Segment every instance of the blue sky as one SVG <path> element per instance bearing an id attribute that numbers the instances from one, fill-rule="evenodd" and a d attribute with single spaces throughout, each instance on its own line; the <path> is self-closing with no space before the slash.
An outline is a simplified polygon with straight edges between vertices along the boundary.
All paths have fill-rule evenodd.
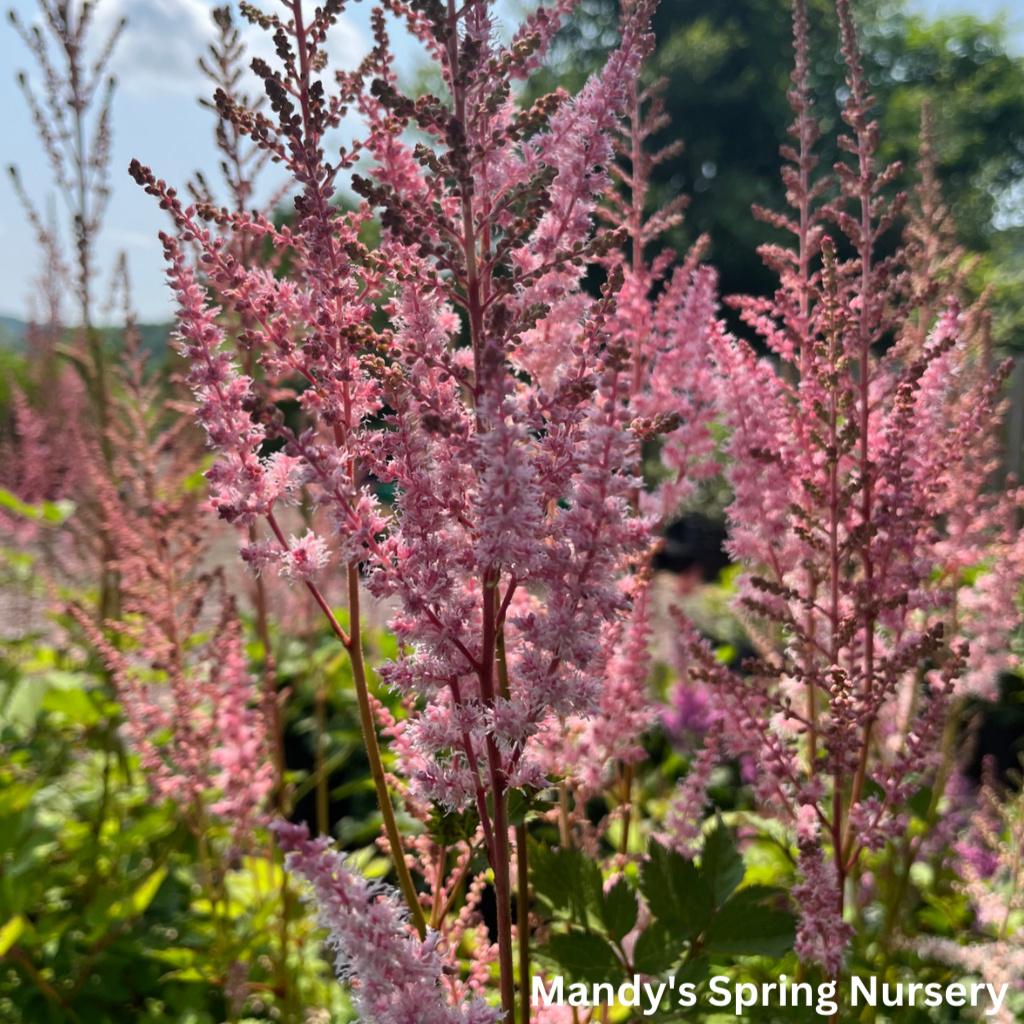
<path id="1" fill-rule="evenodd" d="M 98 255 L 100 268 L 110 270 L 120 250 L 127 252 L 135 304 L 143 321 L 164 321 L 172 316 L 171 300 L 163 283 L 158 231 L 166 227 L 165 215 L 127 176 L 126 167 L 135 156 L 172 184 L 181 187 L 197 168 L 212 171 L 217 161 L 213 144 L 213 116 L 195 101 L 207 84 L 196 67 L 196 57 L 212 36 L 211 0 L 101 0 L 92 36 L 98 43 L 121 17 L 128 17 L 128 28 L 117 49 L 113 68 L 120 80 L 113 110 L 114 139 L 111 172 L 112 194 Z M 55 202 L 48 168 L 14 79 L 21 68 L 37 79 L 36 69 L 7 19 L 0 26 L 0 110 L 4 111 L 0 145 L 0 165 L 17 164 L 31 196 L 43 210 Z M 33 236 L 5 173 L 0 183 L 0 313 L 25 317 L 29 309 L 39 262 Z M 968 9 L 980 18 L 1005 13 L 1017 53 L 1024 53 L 1024 14 L 1011 14 L 1012 8 L 1000 0 L 909 0 L 908 7 L 932 16 Z M 336 28 L 330 47 L 336 65 L 352 66 L 369 46 L 368 4 L 353 5 Z M 400 32 L 393 33 L 401 69 L 416 67 L 416 50 L 399 42 Z M 32 23 L 37 9 L 34 0 L 15 0 L 11 6 L 25 22 Z M 271 54 L 264 34 L 250 31 L 246 36 L 255 52 Z M 107 274 L 101 274 L 97 294 L 107 295 Z M 69 295 L 66 312 L 70 319 L 75 312 Z"/>

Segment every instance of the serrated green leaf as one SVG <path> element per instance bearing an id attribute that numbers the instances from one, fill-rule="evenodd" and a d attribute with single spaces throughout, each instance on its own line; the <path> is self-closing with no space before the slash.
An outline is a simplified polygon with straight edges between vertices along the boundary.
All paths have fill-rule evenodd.
<path id="1" fill-rule="evenodd" d="M 603 883 L 600 869 L 597 864 L 577 850 L 571 849 L 555 851 L 532 840 L 529 845 L 529 871 L 531 885 L 537 895 L 555 911 L 583 926 L 587 926 L 592 915 L 599 920 L 603 897 Z"/>
<path id="2" fill-rule="evenodd" d="M 710 920 L 713 911 L 712 892 L 696 865 L 675 851 L 669 850 L 653 841 L 649 848 L 649 858 L 641 870 L 640 888 L 654 914 L 667 925 L 674 939 L 679 943 L 699 936 Z"/>
<path id="3" fill-rule="evenodd" d="M 666 924 L 661 921 L 655 921 L 640 934 L 633 951 L 633 966 L 636 972 L 653 977 L 659 976 L 670 968 L 682 955 L 682 951 L 674 941 Z"/>
<path id="4" fill-rule="evenodd" d="M 543 953 L 558 963 L 569 976 L 575 980 L 591 984 L 606 982 L 617 985 L 623 974 L 621 963 L 612 948 L 603 938 L 588 932 L 575 930 L 566 934 L 554 935 L 542 949 Z"/>
<path id="5" fill-rule="evenodd" d="M 621 941 L 636 925 L 638 910 L 636 895 L 625 878 L 619 878 L 603 897 L 601 905 L 601 919 L 608 934 L 614 940 Z"/>
<path id="6" fill-rule="evenodd" d="M 791 951 L 795 940 L 795 923 L 791 914 L 763 905 L 766 899 L 777 894 L 779 890 L 758 886 L 751 886 L 738 892 L 719 909 L 705 933 L 704 945 L 709 953 L 732 955 L 756 955 L 780 957 Z"/>
<path id="7" fill-rule="evenodd" d="M 719 908 L 743 881 L 745 869 L 742 859 L 736 848 L 729 830 L 724 825 L 719 816 L 715 829 L 706 836 L 700 871 L 711 892 L 713 905 Z"/>

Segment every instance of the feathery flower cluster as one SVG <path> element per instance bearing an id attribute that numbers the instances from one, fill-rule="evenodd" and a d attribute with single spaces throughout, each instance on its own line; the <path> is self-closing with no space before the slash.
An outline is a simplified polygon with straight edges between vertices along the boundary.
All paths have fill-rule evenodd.
<path id="1" fill-rule="evenodd" d="M 716 274 L 698 263 L 706 241 L 701 238 L 680 265 L 673 267 L 675 254 L 666 247 L 651 261 L 646 250 L 680 222 L 687 197 L 683 194 L 650 214 L 650 175 L 655 166 L 678 151 L 678 143 L 650 153 L 648 141 L 666 126 L 661 79 L 643 89 L 638 75 L 630 80 L 624 114 L 613 142 L 618 161 L 610 165 L 612 181 L 596 214 L 613 226 L 629 249 L 614 248 L 602 261 L 611 276 L 621 277 L 607 331 L 628 351 L 628 408 L 632 427 L 641 441 L 658 443 L 660 466 L 654 485 L 637 488 L 629 497 L 634 511 L 648 516 L 659 527 L 671 521 L 682 509 L 700 481 L 718 473 L 711 426 L 716 414 L 712 369 L 708 356 L 711 336 L 721 331 L 716 316 Z M 612 637 L 604 646 L 616 652 L 608 662 L 600 704 L 586 718 L 568 720 L 564 729 L 566 742 L 548 749 L 548 761 L 559 774 L 567 772 L 588 791 L 599 791 L 615 765 L 620 770 L 644 757 L 640 741 L 657 715 L 647 687 L 652 663 L 649 641 L 652 631 L 650 581 L 642 570 L 631 579 L 633 611 L 625 626 L 611 625 Z M 627 32 L 636 4 L 623 4 L 622 31 Z M 629 772 L 621 799 L 629 806 Z"/>
<path id="2" fill-rule="evenodd" d="M 53 393 L 61 393 L 60 406 L 44 397 L 46 403 L 42 409 L 34 408 L 20 389 L 12 394 L 11 428 L 0 447 L 0 486 L 20 501 L 32 506 L 75 498 L 82 478 L 75 457 L 76 415 L 82 408 L 81 389 L 76 377 L 65 371 Z M 19 546 L 31 544 L 39 538 L 39 524 L 31 519 L 0 508 L 0 532 Z"/>
<path id="3" fill-rule="evenodd" d="M 253 828 L 263 820 L 266 800 L 275 783 L 273 764 L 266 761 L 267 729 L 260 692 L 246 660 L 242 630 L 232 598 L 224 594 L 216 619 L 205 610 L 214 580 L 197 571 L 206 547 L 197 494 L 184 484 L 201 448 L 187 420 L 168 414 L 153 385 L 145 382 L 142 359 L 134 357 L 111 409 L 115 413 L 108 435 L 109 465 L 98 451 L 80 452 L 104 537 L 109 538 L 119 588 L 121 619 L 104 623 L 118 640 L 109 640 L 89 617 L 79 611 L 76 616 L 111 671 L 124 714 L 126 735 L 139 757 L 155 796 L 178 803 L 198 830 L 208 810 L 223 820 L 237 842 L 251 841 Z"/>
<path id="4" fill-rule="evenodd" d="M 1022 866 L 1024 862 L 1024 795 L 1007 793 L 995 780 L 992 765 L 987 763 L 983 774 L 985 782 L 976 796 L 976 809 L 970 818 L 969 828 L 955 845 L 955 866 L 961 880 L 956 887 L 966 896 L 975 916 L 974 926 L 964 941 L 927 936 L 914 947 L 921 957 L 956 966 L 979 977 L 997 989 L 1006 984 L 1011 995 L 991 1018 L 1001 1024 L 1009 1024 L 1018 1019 L 1024 995 L 1024 928 L 1021 924 L 1024 905 L 1021 888 Z"/>
<path id="5" fill-rule="evenodd" d="M 383 883 L 367 880 L 324 837 L 310 839 L 307 827 L 281 823 L 275 826 L 282 849 L 287 853 L 287 868 L 309 881 L 321 925 L 329 931 L 328 943 L 337 953 L 336 969 L 339 976 L 353 980 L 353 1002 L 360 1019 L 368 1024 L 493 1024 L 502 1018 L 501 1011 L 475 996 L 451 1006 L 445 998 L 447 967 L 440 936 L 432 931 L 422 942 L 409 932 L 398 893 Z"/>
<path id="6" fill-rule="evenodd" d="M 138 630 L 131 625 L 119 626 L 117 631 L 140 642 L 148 664 L 138 664 L 135 653 L 115 649 L 83 616 L 79 620 L 111 671 L 126 720 L 125 734 L 139 758 L 155 797 L 178 804 L 194 828 L 204 829 L 207 812 L 214 814 L 228 826 L 236 844 L 251 842 L 253 830 L 265 820 L 265 803 L 275 783 L 273 763 L 266 759 L 267 735 L 258 687 L 246 661 L 241 627 L 232 602 L 226 598 L 212 637 L 197 650 L 183 651 L 175 637 L 158 629 Z M 174 625 L 197 628 L 191 613 L 182 621 L 175 616 Z M 126 613 L 139 613 L 129 598 Z"/>
<path id="7" fill-rule="evenodd" d="M 644 250 L 680 217 L 680 202 L 646 216 L 652 157 L 643 145 L 664 123 L 657 87 L 639 88 L 640 64 L 651 49 L 649 0 L 625 3 L 620 46 L 574 98 L 560 90 L 521 110 L 512 89 L 541 59 L 569 4 L 539 11 L 504 45 L 487 2 L 388 4 L 437 61 L 444 97 L 402 95 L 381 8 L 373 13 L 374 48 L 359 67 L 328 82 L 323 42 L 344 5 L 332 0 L 309 15 L 301 0 L 285 0 L 278 14 L 243 6 L 243 14 L 273 34 L 277 62 L 253 61 L 270 109 L 254 107 L 222 85 L 215 104 L 229 130 L 287 169 L 297 187 L 292 222 L 281 228 L 262 215 L 216 209 L 200 189 L 190 205 L 136 161 L 131 172 L 175 223 L 163 244 L 179 306 L 179 343 L 215 462 L 207 474 L 213 510 L 248 533 L 242 557 L 257 574 L 271 568 L 308 590 L 348 651 L 383 821 L 417 942 L 394 902 L 303 832 L 282 828 L 295 868 L 309 878 L 368 1020 L 491 1019 L 477 1003 L 448 1008 L 434 992 L 445 972 L 408 869 L 418 862 L 434 889 L 433 924 L 460 885 L 483 886 L 470 853 L 482 847 L 494 875 L 502 1010 L 514 1008 L 510 865 L 526 865 L 525 830 L 511 853 L 510 790 L 606 786 L 610 761 L 624 783 L 622 856 L 628 851 L 631 774 L 653 711 L 646 699 L 651 611 L 646 569 L 655 529 L 677 514 L 699 480 L 717 472 L 714 421 L 725 425 L 731 554 L 745 565 L 741 601 L 765 642 L 750 677 L 732 675 L 706 652 L 694 654 L 692 677 L 708 683 L 707 740 L 668 815 L 669 844 L 693 853 L 709 779 L 719 756 L 754 756 L 756 797 L 797 832 L 802 919 L 797 952 L 837 975 L 850 931 L 844 920 L 847 881 L 863 855 L 901 833 L 907 801 L 937 775 L 939 747 L 966 672 L 967 640 L 982 642 L 970 687 L 982 688 L 1012 614 L 1000 610 L 1024 562 L 1010 524 L 1018 500 L 988 497 L 1000 384 L 977 353 L 969 317 L 900 268 L 931 261 L 938 207 L 924 193 L 919 245 L 881 259 L 877 243 L 905 211 L 906 196 L 887 197 L 899 169 L 876 167 L 878 137 L 847 0 L 837 0 L 850 88 L 836 182 L 817 174 L 805 3 L 795 4 L 794 146 L 783 149 L 792 216 L 761 213 L 797 243 L 763 250 L 781 285 L 773 298 L 735 300 L 744 321 L 763 338 L 781 370 L 717 322 L 714 272 L 699 265 L 700 244 L 673 270 L 670 252 L 648 260 Z M 389 607 L 401 652 L 380 675 L 405 698 L 406 719 L 375 718 L 362 655 L 360 604 L 366 592 Z M 380 723 L 398 754 L 404 795 L 417 814 L 461 822 L 451 849 L 429 836 L 402 844 L 376 744 Z M 329 525 L 289 540 L 277 519 L 279 505 L 308 500 Z M 325 140 L 350 107 L 364 116 L 368 136 L 328 161 Z M 350 619 L 343 629 L 320 588 L 330 565 L 344 567 Z M 349 214 L 332 200 L 358 155 L 367 159 L 350 184 L 364 202 Z M 663 476 L 649 491 L 640 474 L 643 442 L 660 445 Z M 608 274 L 599 299 L 584 290 L 585 267 L 598 263 Z M 259 245 L 274 250 L 287 275 L 246 259 Z M 298 398 L 300 426 L 286 420 L 275 399 L 289 389 Z M 381 244 L 368 250 L 362 232 L 376 213 Z M 614 229 L 594 232 L 600 214 Z"/>

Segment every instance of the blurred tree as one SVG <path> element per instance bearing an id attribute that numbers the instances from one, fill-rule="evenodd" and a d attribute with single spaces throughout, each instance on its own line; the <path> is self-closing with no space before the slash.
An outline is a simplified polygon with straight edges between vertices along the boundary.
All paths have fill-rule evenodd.
<path id="1" fill-rule="evenodd" d="M 764 293 L 774 286 L 755 249 L 775 237 L 773 230 L 750 216 L 751 203 L 777 209 L 782 203 L 779 149 L 792 116 L 786 98 L 792 64 L 790 0 L 662 0 L 654 21 L 659 43 L 647 74 L 669 78 L 665 104 L 672 119 L 665 135 L 684 139 L 685 151 L 656 169 L 652 205 L 683 191 L 691 196 L 686 222 L 669 241 L 679 251 L 705 231 L 713 239 L 708 259 L 720 270 L 722 294 Z M 966 14 L 933 22 L 907 13 L 901 0 L 861 0 L 857 7 L 867 74 L 880 103 L 876 112 L 882 128 L 882 160 L 902 159 L 910 169 L 906 184 L 914 182 L 922 101 L 931 96 L 934 110 L 938 172 L 967 248 L 982 255 L 975 286 L 995 285 L 996 342 L 1024 348 L 1023 319 L 1010 300 L 1024 274 L 1024 59 L 1010 53 L 1005 22 L 985 22 Z M 573 88 L 597 65 L 606 49 L 616 40 L 617 0 L 586 0 L 563 32 L 544 80 L 532 86 L 538 92 L 562 82 Z M 837 160 L 838 101 L 843 95 L 843 71 L 833 0 L 812 0 L 810 5 L 816 58 L 813 84 L 824 135 L 820 146 L 823 168 Z"/>

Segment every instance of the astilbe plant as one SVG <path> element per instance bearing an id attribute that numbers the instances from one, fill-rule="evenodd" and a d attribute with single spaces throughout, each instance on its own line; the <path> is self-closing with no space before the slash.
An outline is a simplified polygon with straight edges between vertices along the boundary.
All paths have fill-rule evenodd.
<path id="1" fill-rule="evenodd" d="M 435 932 L 422 941 L 410 933 L 400 895 L 384 883 L 368 881 L 334 849 L 326 838 L 310 839 L 307 827 L 281 823 L 277 828 L 283 850 L 287 850 L 289 868 L 309 880 L 321 923 L 329 932 L 328 942 L 337 952 L 340 975 L 354 981 L 354 1006 L 362 1019 L 394 1024 L 415 1021 L 427 1024 L 491 1024 L 501 1018 L 501 1011 L 475 996 L 455 1007 L 447 1003 L 437 981 L 443 975 L 442 937 Z M 459 986 L 452 972 L 447 972 L 449 986 Z"/>
<path id="2" fill-rule="evenodd" d="M 7 169 L 46 259 L 47 272 L 43 290 L 52 314 L 55 309 L 54 296 L 70 287 L 77 304 L 79 324 L 67 355 L 82 381 L 87 402 L 81 402 L 81 419 L 87 426 L 80 436 L 91 435 L 109 464 L 112 454 L 107 443 L 109 423 L 109 366 L 101 332 L 97 328 L 97 244 L 110 196 L 109 172 L 112 138 L 111 106 L 116 82 L 107 69 L 125 23 L 122 18 L 98 48 L 93 48 L 91 35 L 97 4 L 91 0 L 39 0 L 41 21 L 26 27 L 14 10 L 9 13 L 10 21 L 34 59 L 42 82 L 35 85 L 25 72 L 18 72 L 18 81 L 48 163 L 55 188 L 66 210 L 75 254 L 71 259 L 65 254 L 54 218 L 45 220 L 25 186 L 16 164 Z M 99 533 L 102 582 L 99 599 L 99 618 L 117 615 L 118 589 L 110 538 Z M 50 410 L 46 431 L 56 436 L 62 421 L 57 411 Z M 66 496 L 83 505 L 89 495 L 69 492 Z M 57 342 L 57 317 L 50 316 Z"/>
<path id="3" fill-rule="evenodd" d="M 1001 481 L 1002 459 L 1001 431 L 1005 407 L 996 388 L 1009 366 L 994 367 L 986 292 L 971 302 L 969 280 L 974 264 L 957 241 L 955 219 L 944 202 L 936 175 L 930 105 L 926 103 L 922 112 L 922 133 L 919 166 L 921 180 L 911 201 L 905 237 L 908 284 L 904 301 L 916 314 L 904 322 L 896 347 L 902 360 L 917 358 L 925 351 L 928 332 L 940 303 L 956 302 L 962 310 L 957 346 L 946 356 L 944 390 L 931 415 L 958 428 L 970 441 L 961 458 L 948 467 L 937 466 L 936 493 L 944 528 L 931 549 L 942 587 L 949 592 L 950 602 L 939 612 L 948 634 L 969 640 L 970 652 L 963 677 L 957 684 L 958 704 L 968 698 L 998 700 L 998 676 L 1019 664 L 1008 643 L 1009 632 L 1017 619 L 1019 585 L 1024 572 L 1024 547 L 1018 531 L 1018 512 L 1024 496 L 1013 476 Z"/>
<path id="4" fill-rule="evenodd" d="M 122 615 L 97 626 L 83 607 L 75 609 L 77 618 L 108 667 L 123 710 L 127 742 L 138 755 L 156 799 L 174 801 L 198 837 L 205 832 L 211 813 L 224 823 L 237 844 L 252 843 L 255 826 L 266 820 L 267 799 L 275 783 L 273 762 L 266 760 L 267 713 L 246 657 L 241 624 L 222 578 L 202 571 L 208 535 L 200 513 L 201 492 L 187 481 L 202 450 L 196 433 L 176 402 L 161 397 L 159 385 L 145 378 L 145 361 L 129 336 L 128 369 L 119 375 L 107 442 L 114 459 L 109 465 L 93 447 L 82 446 L 79 451 L 103 532 L 112 542 L 120 586 Z M 208 609 L 219 589 L 218 610 Z"/>
<path id="5" fill-rule="evenodd" d="M 322 44 L 342 5 L 330 2 L 308 19 L 297 0 L 278 15 L 243 6 L 244 14 L 273 33 L 279 64 L 252 63 L 265 85 L 273 118 L 218 94 L 221 113 L 286 166 L 299 187 L 293 223 L 279 230 L 259 215 L 222 216 L 188 205 L 136 161 L 131 173 L 171 213 L 176 231 L 163 239 L 181 309 L 178 327 L 202 421 L 219 458 L 208 474 L 213 505 L 227 521 L 246 526 L 262 520 L 267 531 L 242 553 L 256 570 L 275 568 L 310 591 L 351 656 L 365 739 L 391 850 L 413 926 L 426 937 L 424 916 L 404 858 L 379 755 L 361 645 L 361 588 L 397 607 L 390 624 L 406 653 L 381 671 L 385 681 L 417 701 L 401 732 L 412 795 L 453 813 L 473 806 L 495 885 L 502 1008 L 514 1006 L 508 792 L 545 782 L 527 744 L 547 721 L 594 708 L 616 633 L 605 629 L 628 610 L 620 578 L 649 545 L 650 522 L 631 511 L 637 489 L 638 433 L 632 426 L 630 347 L 608 328 L 615 280 L 595 302 L 581 288 L 584 266 L 609 251 L 616 238 L 592 233 L 592 214 L 609 182 L 610 136 L 650 42 L 648 5 L 637 5 L 626 23 L 620 48 L 575 98 L 559 92 L 522 111 L 511 90 L 536 65 L 561 19 L 562 9 L 536 11 L 508 47 L 499 44 L 487 4 L 394 6 L 439 65 L 449 100 L 404 97 L 396 84 L 382 10 L 374 13 L 375 49 L 355 73 L 337 75 L 337 90 L 328 93 Z M 299 402 L 310 426 L 291 432 L 240 371 L 200 281 L 211 279 L 221 301 L 255 322 L 232 341 L 257 351 L 267 376 L 302 380 Z M 348 580 L 349 628 L 339 625 L 317 584 L 332 558 L 329 539 L 314 533 L 287 538 L 275 511 L 302 488 L 332 516 L 334 544 Z M 332 203 L 339 173 L 352 165 L 354 150 L 328 163 L 323 139 L 352 104 L 368 121 L 369 177 L 354 175 L 353 186 L 367 201 L 351 216 Z M 286 279 L 241 265 L 229 242 L 202 224 L 203 213 L 287 252 L 294 273 Z M 374 208 L 381 210 L 382 246 L 371 254 L 359 242 L 359 230 Z M 397 485 L 393 508 L 379 506 L 372 479 Z M 370 317 L 382 302 L 392 326 L 376 333 Z M 262 454 L 270 437 L 285 441 L 275 455 Z M 428 141 L 412 145 L 403 135 L 412 126 Z M 201 277 L 183 247 L 197 249 Z"/>
<path id="6" fill-rule="evenodd" d="M 740 580 L 740 602 L 762 654 L 741 678 L 702 654 L 694 674 L 711 682 L 719 722 L 699 763 L 706 775 L 717 748 L 734 755 L 754 751 L 758 768 L 754 787 L 761 807 L 795 828 L 801 880 L 793 891 L 803 914 L 796 952 L 836 977 L 852 933 L 846 901 L 864 855 L 903 835 L 909 799 L 936 780 L 956 696 L 969 683 L 967 641 L 978 635 L 968 610 L 983 603 L 999 617 L 986 625 L 1005 638 L 1017 618 L 1012 601 L 997 609 L 984 597 L 992 582 L 1002 592 L 1002 556 L 1012 536 L 1002 525 L 1015 513 L 1016 497 L 991 496 L 993 439 L 998 436 L 999 379 L 968 343 L 959 303 L 929 289 L 906 268 L 926 258 L 918 246 L 882 257 L 880 242 L 905 210 L 906 195 L 886 196 L 900 169 L 877 165 L 878 134 L 848 1 L 837 0 L 849 92 L 842 114 L 850 132 L 839 143 L 850 159 L 836 164 L 837 185 L 816 171 L 818 130 L 812 109 L 807 15 L 803 2 L 795 7 L 796 68 L 790 98 L 795 114 L 784 177 L 792 214 L 760 214 L 795 237 L 795 247 L 765 246 L 764 257 L 781 279 L 774 297 L 736 299 L 741 315 L 769 348 L 779 368 L 744 342 L 720 336 L 711 339 L 721 406 L 728 431 L 726 477 L 735 495 L 728 509 L 730 553 L 748 569 Z M 686 820 L 703 797 L 690 780 L 679 794 L 676 818 Z"/>
<path id="7" fill-rule="evenodd" d="M 258 978 L 265 962 L 272 973 L 274 998 L 285 1014 L 291 1013 L 300 977 L 286 962 L 299 940 L 288 929 L 288 896 L 282 884 L 280 898 L 257 887 L 252 913 L 263 916 L 280 907 L 274 936 L 254 936 L 247 931 L 232 890 L 247 869 L 273 879 L 269 863 L 259 864 L 267 846 L 271 800 L 282 784 L 277 768 L 274 695 L 261 685 L 251 666 L 244 627 L 223 569 L 209 570 L 211 532 L 202 512 L 203 492 L 194 479 L 195 466 L 203 460 L 202 437 L 170 384 L 148 373 L 128 309 L 124 370 L 113 373 L 106 459 L 96 444 L 80 444 L 78 453 L 90 496 L 89 524 L 106 539 L 119 585 L 119 617 L 96 622 L 85 599 L 70 609 L 90 646 L 98 654 L 119 707 L 119 731 L 126 751 L 136 756 L 153 803 L 162 807 L 169 804 L 188 831 L 197 859 L 194 890 L 208 900 L 209 935 L 199 946 L 208 978 L 222 988 L 234 1020 L 254 985 L 270 986 Z M 248 951 L 259 943 L 267 952 L 257 968 Z"/>
<path id="8" fill-rule="evenodd" d="M 109 198 L 110 112 L 115 80 L 106 71 L 125 22 L 120 20 L 90 67 L 86 60 L 86 43 L 97 4 L 39 0 L 44 23 L 26 28 L 13 10 L 8 16 L 36 61 L 43 76 L 42 98 L 38 97 L 25 73 L 19 73 L 18 81 L 47 156 L 58 189 L 69 209 L 76 252 L 74 290 L 84 328 L 91 328 L 94 311 L 95 246 Z M 38 236 L 47 232 L 43 219 L 24 188 L 16 166 L 11 165 L 8 171 Z"/>

